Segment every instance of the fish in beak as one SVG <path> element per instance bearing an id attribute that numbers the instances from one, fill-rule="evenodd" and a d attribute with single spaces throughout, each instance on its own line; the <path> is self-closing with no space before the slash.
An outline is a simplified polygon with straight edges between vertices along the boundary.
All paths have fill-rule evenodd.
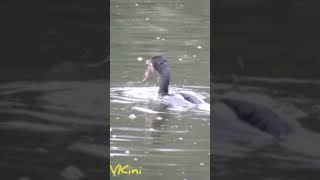
<path id="1" fill-rule="evenodd" d="M 150 79 L 150 78 L 152 75 L 154 71 L 153 65 L 152 64 L 150 60 L 146 60 L 147 68 L 145 72 L 145 76 L 143 80 L 140 82 L 143 82 L 149 79 Z"/>

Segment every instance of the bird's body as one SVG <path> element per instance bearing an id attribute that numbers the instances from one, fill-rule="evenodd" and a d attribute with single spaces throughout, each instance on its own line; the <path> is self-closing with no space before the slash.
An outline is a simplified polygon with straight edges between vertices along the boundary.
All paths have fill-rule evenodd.
<path id="1" fill-rule="evenodd" d="M 164 57 L 160 56 L 154 56 L 151 61 L 147 61 L 148 66 L 147 70 L 145 74 L 145 79 L 142 81 L 149 79 L 154 71 L 156 71 L 159 75 L 159 87 L 158 94 L 168 101 L 169 103 L 174 104 L 181 104 L 179 105 L 188 104 L 198 105 L 205 102 L 201 99 L 191 94 L 181 92 L 173 93 L 169 93 L 169 86 L 171 78 L 171 74 L 170 69 L 168 62 Z M 176 102 L 179 101 L 181 102 Z"/>

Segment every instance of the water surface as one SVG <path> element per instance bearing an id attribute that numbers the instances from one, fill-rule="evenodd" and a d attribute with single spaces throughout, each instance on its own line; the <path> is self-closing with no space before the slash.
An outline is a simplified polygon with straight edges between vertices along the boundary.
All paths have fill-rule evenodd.
<path id="1" fill-rule="evenodd" d="M 110 146 L 111 164 L 129 164 L 133 167 L 143 167 L 143 176 L 123 176 L 115 177 L 111 176 L 112 179 L 200 179 L 209 179 L 210 149 L 210 107 L 204 108 L 187 107 L 183 108 L 170 107 L 160 101 L 157 92 L 157 77 L 155 76 L 148 82 L 140 84 L 134 82 L 142 80 L 146 66 L 145 61 L 156 55 L 165 56 L 169 61 L 172 73 L 170 92 L 187 91 L 199 95 L 205 102 L 210 103 L 209 60 L 209 35 L 209 1 L 205 0 L 195 2 L 190 0 L 164 1 L 142 1 L 112 0 L 111 5 L 111 66 L 110 113 Z"/>
<path id="2" fill-rule="evenodd" d="M 213 105 L 215 112 L 221 116 L 214 116 L 213 131 L 213 135 L 211 141 L 213 145 L 212 154 L 213 159 L 211 166 L 213 178 L 221 178 L 232 179 L 240 176 L 249 179 L 263 179 L 267 180 L 272 179 L 316 179 L 319 177 L 320 157 L 320 147 L 317 143 L 319 137 L 319 96 L 313 93 L 319 90 L 319 82 L 315 80 L 300 80 L 292 78 L 279 78 L 239 77 L 237 84 L 228 82 L 219 81 L 215 85 L 214 93 L 217 100 Z M 221 97 L 226 97 L 242 100 L 259 104 L 264 106 L 276 113 L 293 127 L 293 133 L 289 134 L 285 139 L 281 140 L 255 129 L 239 120 L 233 122 L 230 111 L 225 111 L 219 102 Z"/>

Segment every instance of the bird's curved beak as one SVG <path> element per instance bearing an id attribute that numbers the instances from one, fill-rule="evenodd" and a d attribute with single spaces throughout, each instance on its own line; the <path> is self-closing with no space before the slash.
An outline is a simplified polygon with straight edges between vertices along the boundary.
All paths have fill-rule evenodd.
<path id="1" fill-rule="evenodd" d="M 150 60 L 146 60 L 147 68 L 145 72 L 145 76 L 143 80 L 141 81 L 143 82 L 149 79 L 150 79 L 150 78 L 152 75 L 154 71 L 153 65 L 152 64 Z"/>

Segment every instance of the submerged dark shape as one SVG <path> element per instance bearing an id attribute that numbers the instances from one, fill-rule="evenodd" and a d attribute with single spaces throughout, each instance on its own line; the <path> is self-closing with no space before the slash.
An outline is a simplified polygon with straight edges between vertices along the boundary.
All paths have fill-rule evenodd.
<path id="1" fill-rule="evenodd" d="M 272 135 L 280 138 L 285 137 L 289 134 L 293 132 L 292 127 L 286 121 L 281 118 L 274 112 L 270 109 L 269 109 L 264 106 L 244 101 L 231 99 L 229 98 L 225 98 L 220 101 L 227 105 L 236 113 L 240 120 L 242 120 L 254 127 L 255 127 L 262 131 Z"/>
<path id="2" fill-rule="evenodd" d="M 184 93 L 170 94 L 169 91 L 169 86 L 171 78 L 170 68 L 168 62 L 168 60 L 161 56 L 154 56 L 151 61 L 146 61 L 148 67 L 146 71 L 144 81 L 150 78 L 154 70 L 158 72 L 160 79 L 159 92 L 158 90 L 159 95 L 164 96 L 174 96 L 178 94 L 180 95 L 187 101 L 194 104 L 199 104 L 203 102 L 196 97 L 192 95 Z"/>

